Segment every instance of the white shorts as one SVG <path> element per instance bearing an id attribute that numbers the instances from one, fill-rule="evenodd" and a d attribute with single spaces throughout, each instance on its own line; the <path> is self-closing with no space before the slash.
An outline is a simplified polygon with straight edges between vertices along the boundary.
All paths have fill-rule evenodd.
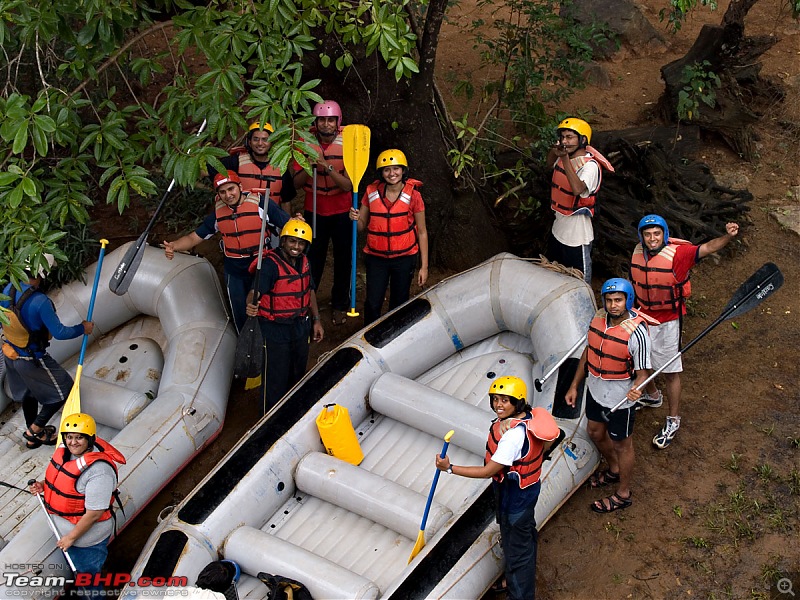
<path id="1" fill-rule="evenodd" d="M 651 339 L 651 362 L 654 370 L 660 369 L 665 364 L 679 352 L 680 328 L 680 319 L 676 319 L 657 326 L 650 326 L 649 331 Z M 682 372 L 682 357 L 678 356 L 679 357 L 661 372 L 665 373 L 678 373 Z"/>

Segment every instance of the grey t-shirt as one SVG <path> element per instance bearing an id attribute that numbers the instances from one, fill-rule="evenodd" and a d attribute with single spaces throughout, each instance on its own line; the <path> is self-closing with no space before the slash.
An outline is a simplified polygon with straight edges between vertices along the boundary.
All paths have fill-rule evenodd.
<path id="1" fill-rule="evenodd" d="M 104 510 L 108 508 L 110 500 L 117 485 L 117 478 L 113 467 L 105 461 L 99 461 L 94 463 L 80 475 L 76 483 L 76 488 L 78 492 L 85 495 L 85 510 Z M 109 537 L 113 533 L 114 523 L 113 518 L 103 521 L 98 521 L 82 536 L 75 542 L 74 546 L 83 547 L 95 545 Z M 62 536 L 69 532 L 74 526 L 71 522 L 57 515 L 53 515 L 55 523 Z M 70 455 L 70 461 L 76 458 Z"/>

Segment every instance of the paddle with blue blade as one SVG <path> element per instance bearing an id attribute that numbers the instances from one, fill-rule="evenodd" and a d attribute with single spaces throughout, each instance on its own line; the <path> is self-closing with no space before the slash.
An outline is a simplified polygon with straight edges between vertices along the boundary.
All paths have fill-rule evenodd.
<path id="1" fill-rule="evenodd" d="M 645 386 L 722 322 L 739 316 L 749 311 L 769 297 L 781 287 L 784 281 L 783 274 L 774 263 L 766 263 L 739 287 L 718 318 L 697 336 L 687 344 L 665 364 L 635 388 L 643 390 Z M 612 413 L 617 411 L 628 401 L 627 396 L 609 410 L 600 415 L 607 421 Z"/>
<path id="2" fill-rule="evenodd" d="M 370 130 L 366 125 L 346 125 L 342 131 L 343 159 L 346 172 L 353 185 L 353 208 L 358 212 L 358 187 L 369 162 L 370 142 Z M 357 248 L 357 221 L 352 221 L 351 275 L 351 308 L 346 314 L 352 318 L 360 314 L 355 310 L 356 296 L 356 270 Z"/>
<path id="3" fill-rule="evenodd" d="M 430 509 L 441 471 L 436 469 L 427 500 L 422 519 L 419 532 L 415 544 L 408 561 L 410 563 L 425 546 L 424 530 L 425 530 Z M 450 441 L 454 434 L 454 430 L 450 430 L 444 437 L 444 442 L 440 457 L 445 458 Z"/>
<path id="4" fill-rule="evenodd" d="M 84 334 L 81 347 L 78 364 L 73 386 L 62 410 L 62 415 L 60 425 L 58 431 L 61 431 L 66 417 L 81 412 L 80 399 L 80 392 L 79 388 L 85 354 L 88 344 L 88 334 Z M 91 321 L 93 313 L 106 246 L 109 242 L 105 239 L 100 240 L 101 247 L 97 264 L 86 321 Z"/>

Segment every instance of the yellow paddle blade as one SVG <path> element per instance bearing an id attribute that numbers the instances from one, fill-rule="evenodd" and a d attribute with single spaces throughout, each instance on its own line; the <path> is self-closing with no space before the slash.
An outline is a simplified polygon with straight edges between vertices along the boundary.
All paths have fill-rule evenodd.
<path id="1" fill-rule="evenodd" d="M 254 389 L 260 386 L 262 381 L 261 374 L 255 377 L 248 377 L 245 382 L 245 390 L 249 390 Z"/>
<path id="2" fill-rule="evenodd" d="M 410 555 L 408 562 L 409 564 L 419 553 L 423 548 L 425 546 L 424 531 L 420 530 L 414 547 Z"/>
<path id="3" fill-rule="evenodd" d="M 345 126 L 342 131 L 343 153 L 343 160 L 346 172 L 352 183 L 354 192 L 357 192 L 362 177 L 368 165 L 370 148 L 370 129 L 364 125 L 353 124 Z"/>
<path id="4" fill-rule="evenodd" d="M 73 386 L 62 410 L 61 420 L 58 431 L 62 430 L 65 418 L 74 414 L 81 412 L 81 404 L 80 399 L 79 384 L 82 372 L 83 364 L 78 364 Z"/>

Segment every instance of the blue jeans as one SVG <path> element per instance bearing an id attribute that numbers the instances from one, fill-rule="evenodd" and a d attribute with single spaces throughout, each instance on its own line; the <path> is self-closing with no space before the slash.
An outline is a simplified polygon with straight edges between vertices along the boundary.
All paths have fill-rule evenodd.
<path id="1" fill-rule="evenodd" d="M 94 545 L 85 547 L 71 546 L 67 551 L 78 573 L 100 573 L 108 554 L 108 548 L 110 537 Z M 78 594 L 84 597 L 100 597 L 93 592 L 105 589 L 102 585 L 91 585 L 89 586 L 81 587 L 76 590 Z"/>
<path id="2" fill-rule="evenodd" d="M 500 512 L 498 518 L 501 534 L 501 544 L 505 559 L 505 574 L 507 586 L 507 600 L 535 600 L 536 570 L 536 565 L 538 538 L 535 519 L 535 502 L 520 512 L 508 513 Z"/>
<path id="3" fill-rule="evenodd" d="M 245 276 L 237 275 L 225 272 L 225 280 L 230 303 L 231 312 L 236 330 L 238 334 L 241 330 L 247 318 L 246 311 L 246 300 L 247 294 L 253 289 L 253 276 L 249 275 Z"/>

